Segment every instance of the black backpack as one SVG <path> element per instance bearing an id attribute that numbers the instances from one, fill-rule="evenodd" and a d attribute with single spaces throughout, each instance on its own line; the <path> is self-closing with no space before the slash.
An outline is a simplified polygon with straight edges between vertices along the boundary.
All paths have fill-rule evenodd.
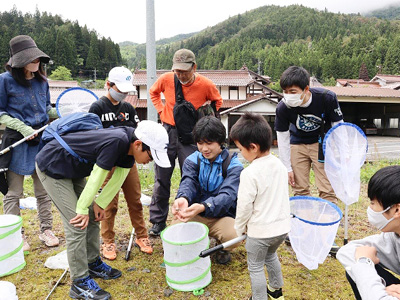
<path id="1" fill-rule="evenodd" d="M 195 108 L 192 103 L 184 99 L 182 88 L 182 86 L 178 79 L 176 75 L 174 75 L 175 93 L 175 104 L 173 110 L 173 114 L 175 122 L 175 126 L 178 133 L 178 137 L 179 141 L 183 144 L 194 144 L 192 132 L 197 121 L 202 117 L 210 115 L 215 116 L 219 118 L 219 114 L 217 114 L 216 106 L 216 102 L 212 101 L 211 106 L 210 104 L 204 105 L 197 110 Z"/>
<path id="2" fill-rule="evenodd" d="M 176 128 L 178 133 L 178 137 L 179 141 L 183 144 L 194 144 L 192 133 L 194 127 L 198 119 L 198 113 L 192 103 L 185 100 L 183 95 L 181 83 L 180 84 L 179 80 L 176 75 L 174 75 L 175 93 L 175 104 L 173 110 L 173 114 Z"/>

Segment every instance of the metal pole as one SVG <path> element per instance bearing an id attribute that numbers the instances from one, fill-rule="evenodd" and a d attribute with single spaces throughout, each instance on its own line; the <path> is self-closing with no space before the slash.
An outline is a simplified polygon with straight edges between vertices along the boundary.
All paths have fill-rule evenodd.
<path id="1" fill-rule="evenodd" d="M 147 120 L 157 121 L 158 117 L 157 112 L 150 98 L 149 90 L 156 80 L 156 55 L 155 32 L 155 17 L 154 0 L 146 0 L 146 53 L 147 75 Z"/>

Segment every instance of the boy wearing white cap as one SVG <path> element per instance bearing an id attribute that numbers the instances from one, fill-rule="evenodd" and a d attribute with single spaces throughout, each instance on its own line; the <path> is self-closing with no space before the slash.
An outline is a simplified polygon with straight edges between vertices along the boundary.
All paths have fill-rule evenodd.
<path id="1" fill-rule="evenodd" d="M 124 67 L 114 67 L 110 72 L 106 84 L 107 94 L 91 105 L 89 112 L 97 114 L 100 118 L 104 128 L 123 126 L 127 126 L 136 128 L 139 121 L 135 108 L 129 103 L 124 101 L 129 92 L 136 91 L 132 83 L 133 75 L 131 71 Z M 153 250 L 147 232 L 143 215 L 143 208 L 140 200 L 141 196 L 141 190 L 139 177 L 136 164 L 134 164 L 122 185 L 122 189 L 127 203 L 131 223 L 135 230 L 136 235 L 135 244 L 143 253 L 152 254 Z M 105 219 L 101 221 L 102 253 L 103 257 L 110 260 L 114 260 L 117 255 L 115 240 L 114 222 L 118 209 L 119 191 L 105 210 Z M 108 175 L 103 185 L 103 188 L 108 182 L 113 174 L 114 168 Z"/>
<path id="2" fill-rule="evenodd" d="M 103 262 L 100 257 L 99 225 L 98 221 L 104 219 L 105 209 L 120 188 L 130 170 L 135 162 L 146 164 L 154 158 L 155 163 L 162 167 L 169 167 L 170 163 L 167 155 L 168 135 L 162 125 L 152 121 L 141 121 L 136 129 L 131 127 L 120 127 L 77 132 L 65 134 L 63 138 L 72 150 L 87 161 L 86 163 L 70 155 L 68 151 L 54 139 L 44 146 L 36 157 L 36 169 L 38 176 L 60 213 L 63 223 L 66 237 L 68 261 L 73 282 L 70 291 L 70 297 L 76 299 L 110 299 L 111 295 L 99 287 L 92 278 L 115 279 L 121 276 L 121 271 L 112 268 Z M 108 183 L 94 202 L 95 195 L 107 176 L 108 172 L 114 168 L 114 172 Z M 86 176 L 89 176 L 86 184 Z"/>

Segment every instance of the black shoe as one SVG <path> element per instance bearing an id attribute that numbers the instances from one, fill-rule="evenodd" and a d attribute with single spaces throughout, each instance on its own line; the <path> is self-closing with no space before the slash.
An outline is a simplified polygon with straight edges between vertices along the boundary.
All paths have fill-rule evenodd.
<path id="1" fill-rule="evenodd" d="M 118 278 L 122 275 L 122 271 L 113 268 L 108 265 L 102 261 L 99 257 L 95 262 L 88 264 L 89 268 L 89 273 L 91 277 L 96 278 L 101 278 L 105 280 L 114 279 Z"/>
<path id="2" fill-rule="evenodd" d="M 77 279 L 73 281 L 69 294 L 70 297 L 74 299 L 85 299 L 106 300 L 111 299 L 111 295 L 107 292 L 99 287 L 95 280 L 94 280 L 89 276 L 81 279 Z"/>
<path id="3" fill-rule="evenodd" d="M 230 252 L 229 252 L 225 250 L 220 250 L 216 253 L 215 258 L 217 263 L 220 264 L 224 265 L 228 264 L 231 260 L 231 256 Z"/>
<path id="4" fill-rule="evenodd" d="M 283 296 L 282 288 L 278 289 L 273 292 L 272 292 L 268 289 L 268 285 L 267 287 L 267 293 L 269 297 L 269 299 L 284 299 Z"/>
<path id="5" fill-rule="evenodd" d="M 288 234 L 285 238 L 285 244 L 289 246 L 291 246 L 291 243 Z"/>
<path id="6" fill-rule="evenodd" d="M 166 228 L 166 223 L 164 222 L 162 223 L 157 223 L 153 224 L 153 226 L 148 230 L 149 235 L 158 236 L 160 235 L 162 231 Z"/>

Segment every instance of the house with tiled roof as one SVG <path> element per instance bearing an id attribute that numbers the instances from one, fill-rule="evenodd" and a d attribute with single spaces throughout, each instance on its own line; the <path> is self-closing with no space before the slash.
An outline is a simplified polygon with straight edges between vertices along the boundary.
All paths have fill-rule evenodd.
<path id="1" fill-rule="evenodd" d="M 377 74 L 369 81 L 372 82 L 378 82 L 380 86 L 384 87 L 387 86 L 400 84 L 400 75 L 395 75 L 381 74 Z"/>
<path id="2" fill-rule="evenodd" d="M 375 81 L 371 82 L 372 81 L 365 81 L 362 79 L 337 79 L 336 82 L 336 86 L 341 87 L 372 87 L 379 88 L 382 86 L 378 83 L 380 82 Z"/>
<path id="3" fill-rule="evenodd" d="M 263 98 L 269 98 L 277 102 L 283 96 L 266 86 L 270 81 L 270 78 L 266 76 L 262 76 L 254 72 L 250 71 L 244 66 L 241 70 L 197 70 L 196 72 L 210 79 L 216 86 L 223 99 L 223 104 L 221 108 L 221 112 L 254 99 Z M 135 70 L 133 82 L 136 88 L 136 95 L 129 95 L 126 100 L 132 104 L 136 109 L 141 120 L 147 118 L 147 74 L 146 70 Z M 157 78 L 170 70 L 157 70 L 156 73 Z M 163 94 L 161 99 L 164 99 Z"/>

